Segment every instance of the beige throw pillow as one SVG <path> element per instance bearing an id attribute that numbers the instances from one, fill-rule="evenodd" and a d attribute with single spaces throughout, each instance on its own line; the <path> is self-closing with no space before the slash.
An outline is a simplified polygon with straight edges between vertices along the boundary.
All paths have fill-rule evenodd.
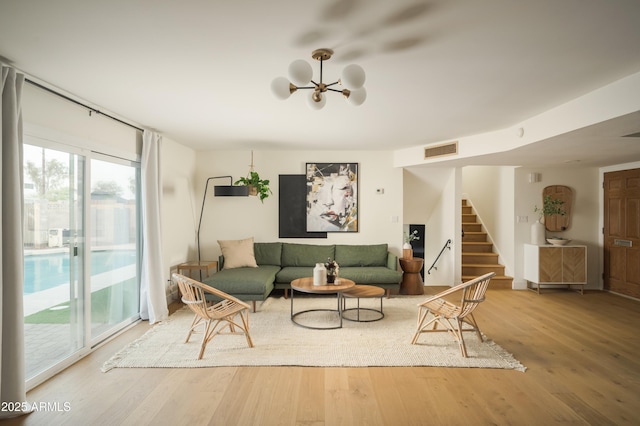
<path id="1" fill-rule="evenodd" d="M 223 269 L 228 269 L 244 267 L 257 267 L 257 265 L 254 254 L 254 242 L 253 237 L 241 240 L 218 240 L 224 259 L 224 264 Z"/>

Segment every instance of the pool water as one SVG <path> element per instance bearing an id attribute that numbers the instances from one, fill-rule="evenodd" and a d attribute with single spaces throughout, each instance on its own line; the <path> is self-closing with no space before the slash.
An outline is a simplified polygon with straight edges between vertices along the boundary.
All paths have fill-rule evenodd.
<path id="1" fill-rule="evenodd" d="M 66 251 L 59 253 L 55 253 L 31 255 L 24 257 L 24 294 L 31 294 L 40 291 L 46 290 L 57 286 L 69 283 L 69 255 Z M 109 250 L 107 251 L 93 251 L 91 255 L 91 274 L 92 276 L 119 268 L 136 264 L 136 250 Z"/>

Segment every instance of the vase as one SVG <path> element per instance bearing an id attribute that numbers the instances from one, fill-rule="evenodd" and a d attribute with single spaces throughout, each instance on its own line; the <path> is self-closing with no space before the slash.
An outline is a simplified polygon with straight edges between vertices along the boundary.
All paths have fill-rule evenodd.
<path id="1" fill-rule="evenodd" d="M 403 256 L 401 256 L 405 259 L 413 259 L 413 252 L 411 244 L 407 242 L 408 243 L 404 243 L 403 248 Z"/>
<path id="2" fill-rule="evenodd" d="M 335 273 L 328 273 L 327 276 L 327 284 L 334 284 L 337 277 L 337 274 Z"/>
<path id="3" fill-rule="evenodd" d="M 316 265 L 314 269 L 313 280 L 313 285 L 315 286 L 319 286 L 326 285 L 327 283 L 327 272 L 325 267 L 323 263 L 316 263 Z"/>
<path id="4" fill-rule="evenodd" d="M 531 244 L 536 245 L 545 245 L 545 225 L 538 220 L 532 224 L 531 229 Z"/>

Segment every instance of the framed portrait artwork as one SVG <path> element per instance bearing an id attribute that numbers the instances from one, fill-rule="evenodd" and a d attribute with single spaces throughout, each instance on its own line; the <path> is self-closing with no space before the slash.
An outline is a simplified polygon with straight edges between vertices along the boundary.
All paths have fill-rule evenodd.
<path id="1" fill-rule="evenodd" d="M 358 232 L 358 217 L 359 213 L 358 198 L 358 163 L 306 163 L 307 209 L 306 222 L 307 232 Z"/>

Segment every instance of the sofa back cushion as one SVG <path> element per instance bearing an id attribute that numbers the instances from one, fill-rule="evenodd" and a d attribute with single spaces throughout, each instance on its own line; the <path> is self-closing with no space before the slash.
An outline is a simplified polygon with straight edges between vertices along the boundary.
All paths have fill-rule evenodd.
<path id="1" fill-rule="evenodd" d="M 378 266 L 386 266 L 387 262 L 388 244 L 377 244 L 375 245 L 336 245 L 335 252 L 335 261 L 342 267 L 348 267 L 355 266 L 359 267 Z"/>
<path id="2" fill-rule="evenodd" d="M 291 266 L 315 266 L 316 263 L 325 263 L 328 258 L 334 259 L 335 253 L 335 245 L 319 245 L 303 244 L 283 243 L 282 248 L 282 267 Z"/>
<path id="3" fill-rule="evenodd" d="M 254 245 L 254 253 L 257 265 L 270 265 L 279 266 L 281 265 L 282 247 L 282 242 L 276 242 L 260 243 L 256 242 Z"/>

